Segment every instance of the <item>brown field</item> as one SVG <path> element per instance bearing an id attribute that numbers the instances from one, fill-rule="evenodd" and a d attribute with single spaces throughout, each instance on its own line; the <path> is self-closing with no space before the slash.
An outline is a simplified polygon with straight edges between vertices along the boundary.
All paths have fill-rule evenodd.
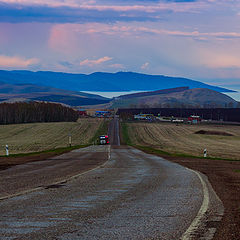
<path id="1" fill-rule="evenodd" d="M 135 145 L 151 146 L 153 148 L 172 153 L 180 153 L 198 156 L 203 156 L 203 151 L 206 147 L 209 157 L 214 157 L 236 159 L 240 159 L 240 126 L 220 125 L 205 125 L 201 124 L 197 125 L 193 125 L 166 123 L 147 123 L 141 122 L 139 123 L 128 123 L 128 132 L 131 143 Z M 195 134 L 196 132 L 203 130 L 204 134 Z"/>
<path id="2" fill-rule="evenodd" d="M 80 119 L 76 122 L 70 122 L 48 123 L 40 123 L 20 124 L 4 125 L 0 125 L 0 155 L 5 155 L 5 145 L 8 144 L 10 154 L 21 153 L 33 152 L 40 151 L 62 147 L 68 147 L 68 135 L 71 134 L 72 138 L 72 145 L 80 145 L 89 143 L 90 139 L 93 137 L 100 125 L 103 120 L 101 119 Z"/>

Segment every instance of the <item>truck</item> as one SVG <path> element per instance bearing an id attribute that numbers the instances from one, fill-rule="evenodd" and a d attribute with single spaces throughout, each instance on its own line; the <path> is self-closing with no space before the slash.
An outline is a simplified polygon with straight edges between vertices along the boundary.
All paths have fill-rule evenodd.
<path id="1" fill-rule="evenodd" d="M 109 139 L 107 135 L 103 135 L 99 136 L 99 143 L 100 145 L 104 145 L 109 144 Z"/>

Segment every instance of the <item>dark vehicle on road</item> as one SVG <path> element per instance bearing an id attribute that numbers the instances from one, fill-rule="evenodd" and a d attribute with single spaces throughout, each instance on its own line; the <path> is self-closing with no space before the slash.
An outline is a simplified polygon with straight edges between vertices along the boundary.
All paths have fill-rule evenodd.
<path id="1" fill-rule="evenodd" d="M 103 135 L 99 136 L 99 141 L 100 145 L 110 144 L 109 143 L 109 139 L 107 135 Z"/>

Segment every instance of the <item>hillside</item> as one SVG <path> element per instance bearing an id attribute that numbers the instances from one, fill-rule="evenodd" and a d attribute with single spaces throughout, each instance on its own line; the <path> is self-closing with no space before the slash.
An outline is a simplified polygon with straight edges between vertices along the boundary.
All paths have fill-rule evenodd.
<path id="1" fill-rule="evenodd" d="M 161 90 L 155 91 L 134 93 L 132 94 L 127 94 L 119 96 L 118 98 L 125 99 L 130 99 L 138 97 L 155 96 L 155 95 L 166 94 L 181 92 L 189 89 L 189 87 L 181 87 L 177 88 L 174 88 Z"/>
<path id="2" fill-rule="evenodd" d="M 114 99 L 112 102 L 112 107 L 116 108 L 143 107 L 236 107 L 239 103 L 230 97 L 222 93 L 217 92 L 213 90 L 201 88 L 192 89 L 180 88 L 178 89 L 170 89 L 167 91 L 144 92 L 142 96 L 141 94 L 124 95 Z"/>
<path id="3" fill-rule="evenodd" d="M 97 72 L 90 74 L 75 74 L 55 72 L 42 72 L 20 71 L 6 71 L 0 70 L 0 81 L 2 81 L 11 84 L 15 84 L 28 83 L 43 86 L 49 86 L 62 89 L 77 91 L 109 91 L 113 92 L 128 91 L 145 91 L 147 90 L 152 91 L 165 89 L 172 88 L 184 87 L 195 88 L 206 88 L 220 92 L 232 92 L 231 90 L 214 86 L 208 85 L 201 82 L 185 78 L 162 76 L 164 75 L 150 75 L 131 72 L 123 72 L 111 73 Z"/>
<path id="4" fill-rule="evenodd" d="M 5 102 L 28 101 L 42 101 L 57 102 L 73 106 L 85 105 L 100 104 L 108 103 L 110 100 L 101 96 L 79 92 L 60 89 L 44 86 L 39 86 L 31 84 L 11 84 L 3 82 L 0 82 L 0 102 L 5 101 Z"/>

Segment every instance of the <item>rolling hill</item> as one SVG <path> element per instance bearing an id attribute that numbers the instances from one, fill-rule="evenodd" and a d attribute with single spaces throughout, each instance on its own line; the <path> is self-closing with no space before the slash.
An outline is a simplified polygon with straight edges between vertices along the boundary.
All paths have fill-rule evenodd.
<path id="1" fill-rule="evenodd" d="M 234 107 L 239 106 L 239 103 L 230 97 L 224 94 L 210 89 L 202 88 L 190 89 L 186 87 L 176 88 L 172 89 L 149 92 L 145 92 L 141 93 L 124 95 L 116 98 L 112 101 L 112 107 L 117 108 L 133 108 L 140 107 L 144 108 L 149 107 L 172 107 L 177 108 L 182 107 L 180 108 L 189 107 L 203 107 L 207 108 L 212 107 Z"/>
<path id="2" fill-rule="evenodd" d="M 11 84 L 3 82 L 0 82 L 0 102 L 5 102 L 28 101 L 45 101 L 62 103 L 67 105 L 74 106 L 100 104 L 108 103 L 111 100 L 101 96 L 79 92 L 71 91 L 49 87 L 43 86 L 39 86 L 31 84 Z"/>

